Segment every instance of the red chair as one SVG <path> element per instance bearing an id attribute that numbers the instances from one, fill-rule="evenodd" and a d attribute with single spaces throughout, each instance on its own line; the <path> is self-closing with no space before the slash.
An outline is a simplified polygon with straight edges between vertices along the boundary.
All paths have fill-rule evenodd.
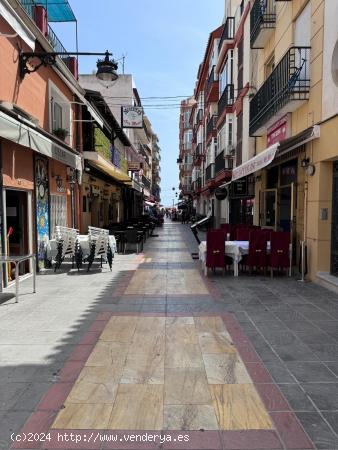
<path id="1" fill-rule="evenodd" d="M 259 269 L 263 268 L 265 272 L 268 265 L 267 244 L 269 238 L 269 234 L 264 231 L 260 230 L 251 231 L 250 235 L 249 244 L 249 251 L 247 259 L 247 264 L 249 267 L 250 274 L 253 268 L 255 267 Z"/>
<path id="2" fill-rule="evenodd" d="M 206 269 L 210 268 L 214 270 L 219 267 L 225 270 L 226 265 L 229 265 L 229 260 L 232 258 L 226 258 L 225 253 L 225 246 L 226 234 L 224 230 L 209 230 L 207 233 L 207 240 L 206 263 Z M 230 263 L 232 263 L 232 259 Z"/>
<path id="3" fill-rule="evenodd" d="M 271 277 L 273 277 L 273 270 L 282 268 L 283 269 L 288 269 L 290 266 L 290 256 L 289 252 L 290 244 L 290 232 L 271 232 L 271 242 L 270 261 Z"/>
<path id="4" fill-rule="evenodd" d="M 250 235 L 250 229 L 248 228 L 241 227 L 236 229 L 235 238 L 238 241 L 249 241 Z"/>
<path id="5" fill-rule="evenodd" d="M 232 239 L 233 229 L 232 225 L 230 224 L 222 224 L 220 225 L 221 229 L 221 230 L 225 231 L 227 237 L 228 233 L 230 235 L 230 239 Z"/>

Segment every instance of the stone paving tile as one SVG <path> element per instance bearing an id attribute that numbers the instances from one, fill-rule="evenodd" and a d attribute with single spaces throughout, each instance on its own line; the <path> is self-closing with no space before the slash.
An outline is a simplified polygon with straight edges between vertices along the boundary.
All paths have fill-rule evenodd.
<path id="1" fill-rule="evenodd" d="M 299 435 L 299 426 L 285 410 L 285 403 L 269 390 L 275 382 L 318 448 L 329 450 L 338 450 L 337 410 L 338 360 L 338 296 L 310 283 L 303 285 L 285 277 L 276 277 L 272 280 L 261 275 L 241 275 L 237 280 L 230 274 L 217 273 L 206 280 L 210 295 L 199 296 L 187 295 L 124 295 L 134 271 L 140 268 L 151 271 L 158 269 L 166 271 L 199 269 L 199 261 L 175 261 L 177 253 L 188 254 L 196 251 L 196 243 L 188 226 L 172 225 L 158 230 L 159 238 L 148 239 L 144 248 L 159 258 L 159 263 L 147 261 L 143 255 L 118 255 L 113 264 L 113 272 L 96 270 L 89 276 L 82 276 L 74 272 L 38 277 L 38 295 L 23 295 L 24 301 L 8 312 L 0 311 L 2 324 L 0 334 L 0 378 L 19 385 L 5 391 L 0 384 L 0 405 L 3 398 L 7 409 L 0 410 L 0 439 L 8 434 L 2 423 L 2 418 L 7 415 L 5 423 L 20 429 L 28 412 L 43 395 L 50 383 L 60 381 L 54 386 L 62 396 L 68 391 L 91 349 L 90 343 L 103 329 L 112 314 L 125 315 L 141 314 L 146 315 L 215 315 L 232 311 L 252 345 L 240 349 L 251 377 L 262 387 L 262 395 L 277 423 L 281 424 L 280 437 L 285 431 L 285 426 L 295 430 L 295 439 L 287 445 L 298 450 L 309 448 L 308 441 Z M 193 437 L 197 448 L 240 448 L 241 434 L 225 437 L 221 445 L 218 434 L 211 436 L 201 432 Z M 246 448 L 256 450 L 280 448 L 284 446 L 275 435 L 267 433 L 265 440 L 252 434 L 251 440 L 245 439 Z M 54 408 L 53 398 L 47 395 L 39 408 Z M 22 343 L 13 350 L 11 338 L 17 334 L 22 337 Z M 43 332 L 47 332 L 45 346 L 34 345 L 34 340 L 43 339 Z M 20 398 L 27 407 L 27 411 L 20 411 Z M 73 352 L 75 343 L 82 342 L 81 348 Z M 81 281 L 74 290 L 74 282 L 81 276 Z M 70 356 L 70 360 L 63 369 L 64 361 Z M 72 302 L 67 297 L 70 291 L 73 295 Z M 88 330 L 91 334 L 83 338 L 83 333 Z"/>
<path id="2" fill-rule="evenodd" d="M 300 412 L 296 413 L 298 418 L 306 431 L 314 443 L 317 449 L 330 450 L 336 450 L 338 447 L 338 437 L 323 416 L 316 412 Z"/>
<path id="3" fill-rule="evenodd" d="M 293 362 L 288 362 L 287 366 L 290 372 L 294 375 L 298 382 L 338 382 L 337 376 L 330 370 L 327 366 L 320 362 L 300 362 L 297 361 Z"/>
<path id="4" fill-rule="evenodd" d="M 316 409 L 309 397 L 304 391 L 298 384 L 280 384 L 279 387 L 285 397 L 294 411 L 315 411 Z"/>

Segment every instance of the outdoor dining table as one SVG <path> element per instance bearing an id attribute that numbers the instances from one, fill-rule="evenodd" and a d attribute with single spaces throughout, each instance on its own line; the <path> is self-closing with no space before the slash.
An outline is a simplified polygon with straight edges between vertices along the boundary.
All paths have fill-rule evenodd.
<path id="1" fill-rule="evenodd" d="M 128 229 L 124 230 L 112 230 L 112 236 L 116 235 L 117 236 L 122 236 L 123 240 L 124 241 L 125 241 L 125 236 Z M 145 243 L 146 239 L 146 231 L 144 230 L 140 230 L 136 228 L 137 234 L 142 234 L 143 244 Z M 129 228 L 129 230 L 135 229 L 135 228 Z M 124 246 L 124 242 L 122 243 Z"/>
<path id="2" fill-rule="evenodd" d="M 233 261 L 234 274 L 235 278 L 239 276 L 239 263 L 244 255 L 248 254 L 249 250 L 249 241 L 225 241 L 225 255 L 231 257 Z M 206 254 L 207 248 L 206 241 L 202 241 L 199 246 L 199 259 L 201 260 L 203 269 L 204 269 L 204 274 L 207 275 L 206 258 Z M 271 245 L 270 240 L 267 243 L 267 249 L 269 252 Z"/>
<path id="3" fill-rule="evenodd" d="M 17 255 L 8 255 L 0 254 L 0 275 L 2 281 L 3 263 L 15 263 L 15 293 L 16 303 L 18 303 L 19 297 L 19 265 L 23 262 L 32 259 L 33 279 L 33 293 L 36 293 L 36 258 L 35 254 Z M 2 292 L 2 283 L 0 283 L 0 292 Z"/>

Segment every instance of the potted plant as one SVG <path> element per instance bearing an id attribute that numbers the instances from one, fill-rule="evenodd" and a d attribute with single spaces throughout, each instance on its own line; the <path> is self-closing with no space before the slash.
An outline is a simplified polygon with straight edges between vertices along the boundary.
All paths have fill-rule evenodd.
<path id="1" fill-rule="evenodd" d="M 65 141 L 65 140 L 68 135 L 69 134 L 67 130 L 63 128 L 58 128 L 53 130 L 53 134 L 60 139 L 60 140 Z"/>

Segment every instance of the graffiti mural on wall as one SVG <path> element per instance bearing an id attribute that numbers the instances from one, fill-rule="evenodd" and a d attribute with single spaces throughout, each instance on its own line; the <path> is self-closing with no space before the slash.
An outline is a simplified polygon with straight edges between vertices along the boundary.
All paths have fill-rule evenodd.
<path id="1" fill-rule="evenodd" d="M 49 193 L 48 170 L 48 162 L 44 158 L 36 157 L 35 162 L 35 184 L 36 206 L 36 215 L 37 237 L 38 261 L 38 265 L 40 269 L 44 268 L 46 245 L 49 238 Z"/>

